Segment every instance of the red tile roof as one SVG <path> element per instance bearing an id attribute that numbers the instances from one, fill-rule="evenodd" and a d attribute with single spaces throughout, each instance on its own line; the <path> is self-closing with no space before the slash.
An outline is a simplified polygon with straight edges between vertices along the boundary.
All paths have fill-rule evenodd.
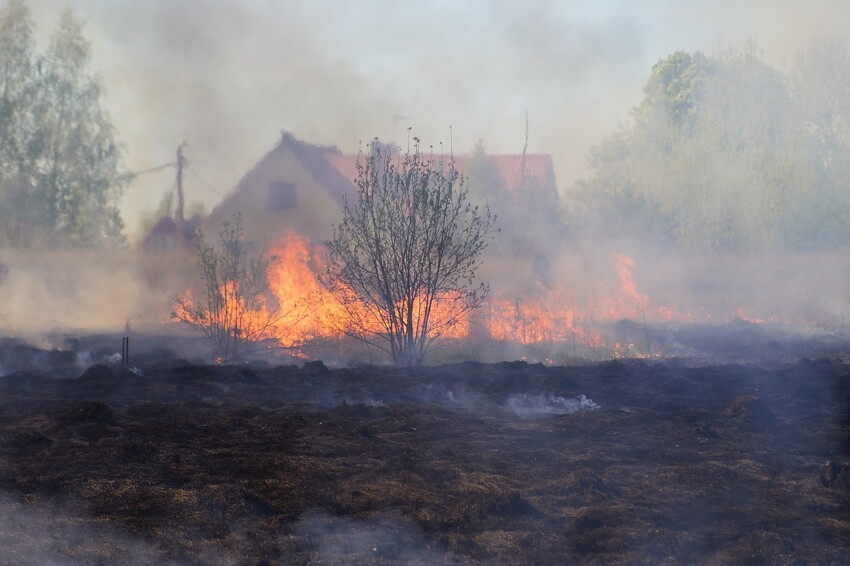
<path id="1" fill-rule="evenodd" d="M 544 187 L 550 184 L 554 187 L 554 171 L 551 156 L 546 154 L 487 155 L 485 159 L 496 167 L 505 189 L 512 192 L 528 186 L 530 182 L 535 182 Z M 343 177 L 352 182 L 357 177 L 356 165 L 358 155 L 329 152 L 324 155 L 326 159 Z M 471 156 L 458 154 L 455 158 L 455 165 L 458 171 L 462 173 Z"/>
<path id="2" fill-rule="evenodd" d="M 331 166 L 335 168 L 345 179 L 353 184 L 354 180 L 357 176 L 356 164 L 358 155 L 343 154 L 334 152 L 326 152 L 325 158 Z"/>
<path id="3" fill-rule="evenodd" d="M 520 154 L 510 155 L 488 155 L 484 158 L 494 165 L 498 171 L 505 189 L 512 192 L 528 186 L 533 181 L 544 187 L 551 183 L 554 187 L 554 171 L 551 156 L 547 154 L 528 154 L 524 156 Z M 456 157 L 456 167 L 461 173 L 471 157 L 464 155 Z"/>

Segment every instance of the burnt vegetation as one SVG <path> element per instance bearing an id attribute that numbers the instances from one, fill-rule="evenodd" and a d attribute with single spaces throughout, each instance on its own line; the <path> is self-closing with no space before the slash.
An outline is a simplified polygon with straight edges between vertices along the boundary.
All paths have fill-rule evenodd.
<path id="1" fill-rule="evenodd" d="M 130 561 L 244 563 L 518 563 L 574 561 L 611 563 L 843 561 L 850 516 L 847 493 L 850 482 L 850 371 L 844 363 L 824 358 L 759 367 L 753 364 L 691 367 L 684 363 L 611 362 L 556 368 L 524 363 L 464 364 L 406 369 L 372 367 L 329 369 L 319 362 L 298 366 L 197 366 L 146 343 L 138 355 L 140 375 L 114 365 L 98 364 L 80 373 L 74 357 L 39 351 L 7 340 L 2 363 L 14 371 L 0 380 L 0 522 L 0 544 L 8 561 L 43 559 L 88 563 Z M 787 345 L 788 354 L 835 355 L 821 343 Z M 100 339 L 76 345 L 102 348 Z"/>

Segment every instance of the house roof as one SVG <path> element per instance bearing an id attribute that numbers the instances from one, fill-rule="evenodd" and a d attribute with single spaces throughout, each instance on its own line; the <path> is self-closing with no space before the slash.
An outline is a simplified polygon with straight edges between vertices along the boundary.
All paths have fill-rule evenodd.
<path id="1" fill-rule="evenodd" d="M 334 166 L 332 160 L 344 157 L 334 146 L 319 146 L 297 140 L 291 133 L 282 130 L 280 142 L 255 163 L 251 170 L 246 173 L 239 182 L 222 201 L 214 209 L 210 216 L 214 215 L 219 209 L 226 209 L 234 202 L 240 198 L 239 194 L 253 183 L 253 173 L 270 160 L 275 160 L 282 150 L 288 149 L 326 192 L 342 207 L 346 195 L 354 194 L 354 184 Z"/>
<path id="2" fill-rule="evenodd" d="M 282 135 L 281 145 L 287 146 L 322 187 L 324 187 L 337 202 L 342 205 L 346 196 L 353 194 L 354 189 L 353 180 L 357 174 L 351 176 L 346 168 L 341 169 L 335 164 L 342 161 L 346 157 L 334 147 L 327 147 L 314 145 L 298 141 L 292 134 L 285 131 Z"/>
<path id="3" fill-rule="evenodd" d="M 544 187 L 551 183 L 554 187 L 554 170 L 551 156 L 547 154 L 511 154 L 507 155 L 486 155 L 485 159 L 496 167 L 505 189 L 510 192 L 521 190 L 532 182 Z M 456 168 L 462 172 L 471 158 L 468 154 L 456 157 Z"/>
<path id="4" fill-rule="evenodd" d="M 348 182 L 353 186 L 355 180 L 357 176 L 357 166 L 356 166 L 358 155 L 344 154 L 337 152 L 326 153 L 325 158 L 330 165 Z"/>
<path id="5" fill-rule="evenodd" d="M 315 185 L 325 191 L 341 208 L 347 197 L 356 196 L 355 180 L 357 176 L 357 166 L 358 154 L 343 154 L 333 146 L 320 146 L 300 141 L 288 132 L 282 132 L 280 141 L 247 172 L 236 186 L 210 213 L 205 221 L 213 221 L 238 204 L 244 191 L 253 189 L 257 177 L 256 173 L 270 163 L 275 164 L 287 150 L 315 181 Z M 531 183 L 554 190 L 555 186 L 554 172 L 551 157 L 545 154 L 530 154 L 526 155 L 485 155 L 485 159 L 496 168 L 501 179 L 503 189 L 509 192 L 521 191 Z M 194 225 L 187 221 L 184 225 L 185 234 L 179 234 L 175 221 L 169 218 L 164 220 L 152 229 L 142 247 L 161 247 L 165 241 L 181 241 L 185 244 L 192 241 L 191 235 Z M 460 174 L 473 157 L 466 155 L 458 155 L 453 157 L 456 168 Z"/>
<path id="6" fill-rule="evenodd" d="M 278 152 L 286 148 L 293 153 L 324 190 L 342 206 L 346 197 L 356 194 L 354 182 L 357 176 L 357 161 L 360 154 L 343 154 L 336 147 L 315 145 L 300 141 L 292 134 L 284 131 L 278 144 L 255 164 L 254 170 L 269 159 L 274 159 Z M 486 155 L 485 159 L 495 166 L 502 180 L 504 189 L 510 192 L 521 190 L 531 182 L 538 183 L 541 187 L 554 186 L 554 172 L 551 156 L 546 154 Z M 245 184 L 250 182 L 251 172 L 250 170 L 239 183 L 216 209 L 237 198 L 240 191 Z M 472 158 L 467 155 L 459 155 L 454 158 L 457 170 L 462 174 L 465 166 Z"/>
<path id="7" fill-rule="evenodd" d="M 485 159 L 496 167 L 505 189 L 511 192 L 519 190 L 523 187 L 527 187 L 529 183 L 534 182 L 541 186 L 554 185 L 554 170 L 551 156 L 546 154 L 486 155 Z M 325 158 L 329 164 L 337 170 L 342 177 L 352 184 L 357 175 L 356 163 L 360 155 L 352 154 L 342 154 L 338 152 L 325 153 Z M 467 155 L 459 155 L 454 158 L 456 169 L 462 174 L 471 157 Z"/>

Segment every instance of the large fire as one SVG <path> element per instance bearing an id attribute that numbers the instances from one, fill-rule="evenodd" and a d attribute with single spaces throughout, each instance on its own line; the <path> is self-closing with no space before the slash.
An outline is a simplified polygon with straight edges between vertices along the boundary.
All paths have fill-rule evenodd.
<path id="1" fill-rule="evenodd" d="M 271 255 L 276 259 L 268 273 L 269 289 L 279 303 L 282 317 L 276 325 L 276 337 L 285 345 L 293 345 L 302 344 L 318 337 L 337 337 L 344 332 L 346 313 L 342 306 L 325 288 L 320 282 L 317 275 L 324 270 L 324 260 L 318 249 L 311 247 L 308 240 L 291 232 L 271 250 Z"/>
<path id="2" fill-rule="evenodd" d="M 275 259 L 268 275 L 270 291 L 280 305 L 283 316 L 276 325 L 276 336 L 284 345 L 297 345 L 306 343 L 317 338 L 334 338 L 363 329 L 379 334 L 384 325 L 364 306 L 355 309 L 357 321 L 351 320 L 352 314 L 320 282 L 318 274 L 324 272 L 325 261 L 321 247 L 312 245 L 307 239 L 290 231 L 270 252 Z M 468 336 L 468 321 L 465 316 L 455 320 L 453 304 L 457 298 L 446 296 L 437 298 L 431 306 L 430 327 L 442 337 L 459 339 Z M 413 308 L 419 312 L 426 307 L 417 303 Z"/>
<path id="3" fill-rule="evenodd" d="M 635 277 L 636 265 L 632 257 L 618 252 L 609 257 L 608 276 L 591 285 L 591 292 L 573 293 L 564 282 L 551 285 L 535 283 L 520 290 L 495 287 L 484 308 L 468 315 L 454 316 L 453 297 L 439 297 L 432 307 L 430 328 L 441 337 L 458 340 L 483 337 L 489 341 L 527 345 L 559 345 L 564 352 L 580 355 L 651 357 L 659 355 L 650 344 L 648 325 L 669 321 L 692 322 L 709 322 L 715 319 L 704 308 L 698 316 L 690 310 L 653 304 L 648 295 L 640 291 Z M 286 347 L 297 349 L 321 339 L 338 339 L 347 334 L 356 334 L 358 328 L 380 333 L 383 325 L 365 306 L 357 310 L 356 322 L 351 315 L 322 284 L 318 276 L 325 271 L 323 248 L 294 233 L 290 233 L 269 250 L 275 259 L 268 274 L 269 290 L 279 306 L 279 316 L 268 330 L 267 335 Z M 631 338 L 631 342 L 619 341 L 606 332 L 606 325 L 622 320 L 631 321 L 646 332 L 646 338 Z M 738 319 L 753 323 L 776 322 L 778 318 L 760 316 L 751 309 L 731 306 L 724 320 Z M 264 307 L 259 311 L 245 313 L 246 320 L 268 318 L 268 310 Z"/>
<path id="4" fill-rule="evenodd" d="M 525 344 L 550 343 L 572 343 L 587 348 L 601 348 L 604 342 L 598 324 L 606 320 L 631 319 L 668 319 L 671 315 L 669 309 L 651 307 L 647 296 L 639 291 L 633 275 L 636 263 L 626 254 L 615 254 L 612 258 L 613 270 L 616 275 L 615 285 L 600 286 L 591 308 L 583 308 L 563 285 L 551 287 L 536 285 L 534 289 L 519 296 L 504 289 L 496 289 L 482 312 L 471 315 L 477 326 L 484 327 L 488 339 Z M 324 269 L 322 250 L 297 234 L 290 233 L 271 250 L 277 260 L 269 274 L 270 290 L 278 301 L 285 316 L 277 326 L 277 337 L 283 344 L 302 344 L 318 337 L 337 338 L 353 327 L 345 310 L 320 282 L 318 276 Z M 452 319 L 452 297 L 441 297 L 434 305 L 431 315 L 432 327 L 444 337 L 456 339 L 468 338 L 470 333 L 470 316 L 461 316 L 447 328 L 445 322 Z M 379 321 L 372 320 L 372 329 L 380 328 Z"/>

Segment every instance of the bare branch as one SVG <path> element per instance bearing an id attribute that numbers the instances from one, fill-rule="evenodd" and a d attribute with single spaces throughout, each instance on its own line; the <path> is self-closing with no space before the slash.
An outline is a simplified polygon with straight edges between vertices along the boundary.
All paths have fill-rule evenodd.
<path id="1" fill-rule="evenodd" d="M 203 336 L 211 344 L 218 362 L 238 361 L 262 348 L 275 336 L 279 324 L 284 317 L 276 304 L 269 304 L 266 299 L 267 285 L 267 273 L 271 260 L 262 253 L 252 257 L 247 254 L 242 230 L 241 215 L 236 214 L 231 222 L 225 222 L 220 233 L 221 249 L 217 250 L 204 244 L 204 235 L 199 229 L 196 233 L 198 264 L 202 273 L 204 289 L 201 297 L 196 300 L 186 295 L 178 295 L 175 299 L 175 309 L 171 317 L 187 324 Z"/>
<path id="2" fill-rule="evenodd" d="M 395 155 L 391 149 L 375 141 L 368 146 L 368 155 L 360 155 L 357 166 L 358 201 L 353 205 L 346 203 L 341 224 L 335 227 L 333 240 L 328 243 L 329 261 L 322 282 L 337 297 L 349 316 L 349 333 L 388 352 L 396 365 L 419 366 L 434 341 L 446 335 L 483 302 L 489 290 L 487 285 L 474 283 L 481 253 L 486 247 L 494 220 L 487 208 L 481 211 L 468 203 L 464 181 L 456 171 L 453 159 L 427 157 L 420 154 L 418 138 L 414 138 L 413 148 L 403 155 Z"/>

